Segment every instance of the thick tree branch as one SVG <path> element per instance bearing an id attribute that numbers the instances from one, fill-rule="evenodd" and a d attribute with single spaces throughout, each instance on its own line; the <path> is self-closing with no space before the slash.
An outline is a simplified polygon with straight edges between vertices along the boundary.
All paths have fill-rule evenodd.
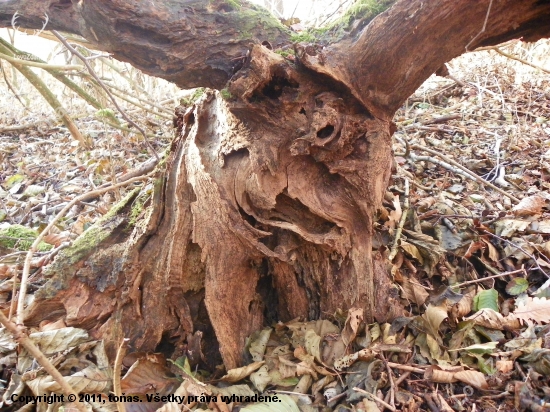
<path id="1" fill-rule="evenodd" d="M 288 34 L 285 28 L 265 10 L 242 1 L 236 2 L 223 1 L 183 0 L 160 1 L 116 0 L 70 1 L 66 0 L 8 0 L 0 2 L 0 27 L 11 27 L 16 12 L 15 26 L 27 28 L 42 29 L 47 16 L 46 30 L 57 30 L 81 35 L 93 43 L 98 49 L 110 52 L 117 59 L 128 62 L 148 74 L 164 78 L 183 88 L 203 86 L 222 89 L 227 81 L 242 64 L 251 44 L 267 40 L 274 46 L 287 42 Z"/>
<path id="2" fill-rule="evenodd" d="M 278 21 L 261 8 L 249 5 L 245 2 L 182 0 L 151 2 L 116 0 L 75 1 L 61 0 L 9 0 L 0 3 L 0 26 L 10 26 L 17 11 L 16 26 L 41 29 L 47 16 L 49 20 L 46 28 L 80 34 L 95 44 L 97 48 L 110 52 L 118 59 L 129 62 L 149 74 L 167 79 L 184 88 L 204 86 L 220 89 L 241 66 L 252 44 L 267 40 L 275 47 L 288 42 L 288 34 Z M 534 40 L 550 35 L 550 3 L 537 0 L 507 0 L 474 2 L 466 0 L 400 0 L 375 19 L 356 36 L 354 32 L 347 38 L 321 51 L 304 45 L 299 49 L 301 60 L 307 67 L 326 74 L 347 86 L 359 100 L 377 117 L 388 118 L 419 85 L 445 62 L 473 48 L 497 44 L 515 38 Z"/>
<path id="3" fill-rule="evenodd" d="M 495 45 L 514 38 L 522 38 L 528 41 L 533 41 L 550 35 L 550 2 L 534 0 L 494 0 L 487 18 L 490 0 L 477 1 L 461 0 L 403 0 L 397 2 L 389 9 L 375 18 L 361 33 L 357 38 L 349 38 L 320 52 L 302 50 L 302 60 L 306 66 L 342 81 L 375 116 L 388 119 L 406 99 L 433 73 L 445 62 L 464 53 L 468 44 L 470 50 L 483 46 Z M 482 30 L 487 17 L 486 30 Z"/>

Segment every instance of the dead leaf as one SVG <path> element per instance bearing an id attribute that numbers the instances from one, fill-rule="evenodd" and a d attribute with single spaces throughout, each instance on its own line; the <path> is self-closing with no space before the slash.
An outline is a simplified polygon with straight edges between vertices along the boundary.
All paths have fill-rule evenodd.
<path id="1" fill-rule="evenodd" d="M 421 317 L 426 332 L 433 337 L 439 342 L 440 340 L 439 328 L 441 324 L 448 316 L 446 308 L 438 306 L 429 305 L 424 313 Z"/>
<path id="2" fill-rule="evenodd" d="M 455 378 L 461 381 L 478 389 L 486 390 L 489 389 L 485 376 L 481 372 L 472 370 L 468 370 L 466 371 L 461 371 L 454 374 Z"/>
<path id="3" fill-rule="evenodd" d="M 348 346 L 355 338 L 357 334 L 359 326 L 363 320 L 363 308 L 352 308 L 348 310 L 348 316 L 343 330 L 341 336 L 345 346 Z"/>
<path id="4" fill-rule="evenodd" d="M 419 306 L 423 305 L 428 297 L 430 295 L 423 286 L 415 282 L 412 282 L 408 279 L 404 278 L 401 286 L 403 291 L 402 297 L 414 303 Z"/>
<path id="5" fill-rule="evenodd" d="M 539 195 L 532 195 L 524 198 L 516 205 L 512 208 L 512 212 L 518 217 L 521 217 L 537 215 L 542 213 L 542 208 L 546 206 L 547 200 L 543 197 Z"/>
<path id="6" fill-rule="evenodd" d="M 226 375 L 221 378 L 222 381 L 233 383 L 237 382 L 247 377 L 252 373 L 261 367 L 266 362 L 261 361 L 259 362 L 254 362 L 250 364 L 240 368 L 235 368 L 228 371 Z"/>
<path id="7" fill-rule="evenodd" d="M 263 360 L 269 338 L 271 334 L 272 330 L 271 328 L 266 328 L 258 333 L 258 334 L 251 337 L 252 341 L 250 345 L 249 351 L 252 357 L 255 362 L 259 362 Z"/>
<path id="8" fill-rule="evenodd" d="M 550 322 L 550 300 L 543 298 L 534 298 L 528 297 L 524 302 L 520 303 L 516 309 L 509 317 L 522 320 L 526 322 L 533 321 L 539 323 L 546 323 Z"/>

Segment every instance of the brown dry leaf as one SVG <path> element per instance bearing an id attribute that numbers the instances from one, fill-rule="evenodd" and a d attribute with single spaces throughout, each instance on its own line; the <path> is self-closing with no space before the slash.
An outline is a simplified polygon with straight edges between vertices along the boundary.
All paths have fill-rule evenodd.
<path id="1" fill-rule="evenodd" d="M 528 297 L 526 300 L 521 302 L 513 313 L 507 317 L 514 319 L 519 319 L 526 322 L 533 321 L 539 323 L 546 323 L 550 322 L 550 300 L 543 298 L 534 298 Z"/>
<path id="2" fill-rule="evenodd" d="M 346 346 L 343 341 L 339 334 L 328 334 L 323 339 L 321 355 L 322 363 L 330 368 L 333 365 L 335 360 L 343 356 L 346 352 Z"/>
<path id="3" fill-rule="evenodd" d="M 444 370 L 440 367 L 436 365 L 430 365 L 426 370 L 424 374 L 424 378 L 436 383 L 452 383 L 457 381 L 457 378 L 455 377 L 455 373 L 463 370 L 463 367 L 458 367 L 451 370 Z"/>
<path id="4" fill-rule="evenodd" d="M 464 256 L 465 258 L 469 258 L 476 252 L 485 248 L 485 244 L 483 242 L 479 241 L 472 241 L 469 246 L 467 251 L 465 252 Z"/>
<path id="5" fill-rule="evenodd" d="M 436 267 L 444 257 L 445 251 L 438 243 L 438 242 L 429 236 L 415 232 L 407 231 L 407 233 L 410 237 L 408 239 L 408 243 L 414 245 L 418 250 L 423 259 L 418 261 L 423 265 L 423 268 L 427 273 L 430 278 L 436 273 Z"/>
<path id="6" fill-rule="evenodd" d="M 348 310 L 348 316 L 346 320 L 345 325 L 342 331 L 342 340 L 346 347 L 354 340 L 357 334 L 359 326 L 363 320 L 363 308 L 352 308 Z"/>
<path id="7" fill-rule="evenodd" d="M 505 321 L 503 316 L 499 313 L 493 310 L 494 309 L 485 308 L 478 311 L 469 317 L 465 318 L 467 320 L 472 320 L 475 324 L 487 327 L 488 328 L 502 330 L 504 326 Z"/>
<path id="8" fill-rule="evenodd" d="M 539 246 L 542 247 L 542 252 L 548 257 L 550 257 L 550 241 L 548 241 Z"/>
<path id="9" fill-rule="evenodd" d="M 320 374 L 325 375 L 332 375 L 329 371 L 323 367 L 316 364 L 313 356 L 307 353 L 303 347 L 299 347 L 294 350 L 294 356 L 301 361 L 300 365 L 307 365 L 307 367 L 315 371 Z"/>
<path id="10" fill-rule="evenodd" d="M 293 362 L 289 360 L 284 357 L 279 356 L 278 361 L 278 370 L 282 379 L 284 379 L 296 376 L 297 372 L 296 374 L 297 365 Z"/>
<path id="11" fill-rule="evenodd" d="M 400 244 L 400 247 L 410 256 L 414 258 L 422 265 L 423 265 L 424 261 L 424 259 L 420 252 L 416 246 L 408 242 L 402 240 Z"/>
<path id="12" fill-rule="evenodd" d="M 271 384 L 273 385 L 286 387 L 290 387 L 294 386 L 299 382 L 299 378 L 295 377 L 289 377 L 285 378 L 281 376 L 281 373 L 277 370 L 271 370 L 268 372 L 271 380 Z"/>
<path id="13" fill-rule="evenodd" d="M 310 329 L 305 332 L 305 344 L 304 346 L 308 354 L 312 355 L 319 363 L 322 363 L 320 351 L 321 336 L 315 333 L 315 330 Z"/>
<path id="14" fill-rule="evenodd" d="M 250 375 L 250 380 L 254 386 L 259 392 L 263 392 L 267 385 L 271 383 L 271 378 L 269 375 L 268 367 L 265 365 L 263 365 L 255 372 Z"/>
<path id="15" fill-rule="evenodd" d="M 463 295 L 459 302 L 453 305 L 451 309 L 451 316 L 452 320 L 456 322 L 459 319 L 465 316 L 471 312 L 473 304 L 473 299 L 475 295 L 475 291 L 473 288 L 472 290 Z"/>
<path id="16" fill-rule="evenodd" d="M 516 205 L 512 208 L 512 212 L 518 217 L 522 217 L 529 216 L 538 215 L 542 213 L 542 209 L 546 204 L 546 199 L 539 195 L 532 195 L 524 198 Z"/>
<path id="17" fill-rule="evenodd" d="M 524 232 L 526 228 L 530 225 L 531 222 L 526 220 L 512 219 L 503 219 L 495 222 L 495 234 L 502 237 L 511 237 L 516 231 L 520 232 Z"/>
<path id="18" fill-rule="evenodd" d="M 529 230 L 540 233 L 546 234 L 550 234 L 550 220 L 546 219 L 544 220 L 539 220 L 531 222 L 529 226 Z"/>
<path id="19" fill-rule="evenodd" d="M 304 362 L 300 362 L 300 363 L 296 365 L 296 375 L 299 376 L 309 375 L 314 379 L 318 379 L 318 376 L 315 370 L 311 368 L 308 364 Z"/>
<path id="20" fill-rule="evenodd" d="M 472 320 L 476 325 L 480 325 L 492 329 L 496 329 L 500 330 L 504 329 L 511 330 L 519 330 L 522 326 L 521 322 L 516 318 L 510 315 L 506 317 L 497 312 L 492 309 L 485 308 L 478 311 L 470 317 L 465 318 L 465 320 Z"/>
<path id="21" fill-rule="evenodd" d="M 266 349 L 272 330 L 271 328 L 266 328 L 261 331 L 257 334 L 253 334 L 251 337 L 252 341 L 250 345 L 249 351 L 252 357 L 255 362 L 259 362 L 263 360 Z"/>
<path id="22" fill-rule="evenodd" d="M 161 408 L 157 409 L 157 412 L 181 412 L 181 405 L 176 402 L 169 402 L 164 405 Z M 176 390 L 174 394 L 175 396 L 184 397 L 184 399 L 187 399 L 188 393 L 187 388 L 187 384 L 186 386 L 187 381 L 184 381 Z M 189 405 L 186 401 L 187 407 L 191 407 L 194 405 Z"/>
<path id="23" fill-rule="evenodd" d="M 311 384 L 313 383 L 313 378 L 309 375 L 305 375 L 300 378 L 300 382 L 296 385 L 292 391 L 293 392 L 306 394 L 309 392 L 309 388 L 311 388 Z"/>
<path id="24" fill-rule="evenodd" d="M 384 344 L 391 345 L 396 344 L 397 334 L 395 330 L 393 330 L 390 323 L 385 323 L 381 325 L 382 337 L 382 341 Z"/>
<path id="25" fill-rule="evenodd" d="M 254 362 L 250 364 L 243 367 L 232 369 L 226 372 L 228 373 L 220 379 L 227 382 L 234 383 L 239 381 L 247 377 L 251 374 L 257 370 L 266 362 L 262 361 L 258 362 Z"/>
<path id="26" fill-rule="evenodd" d="M 489 389 L 489 387 L 485 378 L 484 374 L 478 371 L 470 370 L 465 371 L 455 372 L 455 378 L 461 381 L 478 389 L 484 390 Z"/>
<path id="27" fill-rule="evenodd" d="M 408 279 L 404 278 L 403 280 L 402 287 L 403 292 L 402 297 L 414 303 L 419 306 L 423 305 L 429 296 L 429 294 L 426 289 L 416 282 L 412 282 Z"/>
<path id="28" fill-rule="evenodd" d="M 421 200 L 416 203 L 416 207 L 418 211 L 423 213 L 424 212 L 434 205 L 437 199 L 434 197 L 428 197 Z"/>
<path id="29" fill-rule="evenodd" d="M 400 204 L 398 195 L 395 195 L 393 201 L 393 205 L 395 210 L 392 210 L 389 214 L 389 218 L 387 222 L 386 221 L 384 225 L 391 229 L 395 229 L 395 228 L 401 217 L 402 213 L 401 205 Z"/>
<path id="30" fill-rule="evenodd" d="M 485 243 L 487 250 L 489 259 L 493 262 L 499 262 L 500 260 L 499 252 L 498 251 L 492 243 L 486 239 L 482 238 L 480 239 Z"/>
<path id="31" fill-rule="evenodd" d="M 136 361 L 129 369 L 125 375 L 121 380 L 121 391 L 127 394 L 144 394 L 153 391 L 163 394 L 170 393 L 179 383 L 177 379 L 170 377 L 171 374 L 165 362 L 160 360 L 164 358 L 158 354 L 147 354 Z M 206 387 L 202 390 L 206 393 Z"/>
<path id="32" fill-rule="evenodd" d="M 446 352 L 442 354 L 441 347 L 441 337 L 435 337 L 429 334 L 426 334 L 426 345 L 429 350 L 431 359 L 439 362 L 445 360 Z"/>
<path id="33" fill-rule="evenodd" d="M 421 315 L 421 318 L 425 327 L 425 331 L 439 342 L 440 342 L 439 328 L 441 324 L 448 316 L 447 312 L 446 307 L 439 306 L 429 305 L 423 315 Z"/>
<path id="34" fill-rule="evenodd" d="M 63 242 L 71 240 L 70 239 L 66 232 L 56 233 L 51 233 L 45 236 L 43 239 L 44 242 L 52 245 L 55 247 L 59 247 Z"/>
<path id="35" fill-rule="evenodd" d="M 497 360 L 496 363 L 496 368 L 499 372 L 503 373 L 507 373 L 512 371 L 514 368 L 514 361 L 510 360 Z"/>
<path id="36" fill-rule="evenodd" d="M 78 235 L 82 234 L 85 230 L 86 223 L 87 224 L 92 222 L 92 220 L 88 217 L 83 215 L 79 215 L 75 223 L 72 225 L 71 230 Z"/>
<path id="37" fill-rule="evenodd" d="M 368 400 L 367 398 L 363 398 L 363 410 L 366 412 L 381 412 L 381 411 L 377 404 L 373 401 Z"/>
<path id="38" fill-rule="evenodd" d="M 90 363 L 87 367 L 69 376 L 64 376 L 64 380 L 78 393 L 82 392 L 91 393 L 100 393 L 110 390 L 111 386 L 112 378 L 108 372 L 109 371 L 101 370 L 95 365 Z M 62 388 L 51 376 L 47 375 L 26 381 L 27 384 L 35 394 L 42 394 L 46 392 L 51 392 L 62 393 Z"/>
<path id="39" fill-rule="evenodd" d="M 42 321 L 39 325 L 39 330 L 42 332 L 60 329 L 66 327 L 65 321 L 62 317 L 54 322 L 47 320 Z"/>
<path id="40" fill-rule="evenodd" d="M 65 328 L 32 333 L 29 336 L 33 342 L 40 348 L 42 352 L 50 356 L 58 352 L 64 351 L 72 347 L 75 347 L 89 340 L 88 332 L 80 328 L 67 327 Z M 29 355 L 26 349 L 22 348 L 18 360 L 17 369 L 20 371 L 27 371 L 32 365 L 33 361 L 33 357 Z"/>
<path id="41" fill-rule="evenodd" d="M 305 337 L 307 331 L 312 330 L 318 335 L 322 337 L 330 333 L 339 333 L 340 331 L 338 327 L 329 321 L 325 319 L 326 320 L 319 320 L 315 321 L 305 322 L 292 321 L 285 324 L 293 333 L 292 336 L 292 345 L 295 349 L 300 346 L 305 346 Z"/>
<path id="42" fill-rule="evenodd" d="M 10 265 L 4 264 L 0 264 L 0 279 L 4 279 L 12 276 L 12 268 Z"/>

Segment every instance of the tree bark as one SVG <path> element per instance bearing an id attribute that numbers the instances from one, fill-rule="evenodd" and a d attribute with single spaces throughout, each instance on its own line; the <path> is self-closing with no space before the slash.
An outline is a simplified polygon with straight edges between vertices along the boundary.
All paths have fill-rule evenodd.
<path id="1" fill-rule="evenodd" d="M 49 269 L 52 279 L 39 290 L 26 318 L 31 325 L 49 316 L 64 315 L 69 324 L 88 328 L 96 337 L 106 339 L 111 355 L 121 337 L 128 337 L 134 350 L 170 350 L 176 356 L 184 352 L 198 363 L 197 350 L 203 340 L 203 361 L 215 363 L 216 343 L 227 368 L 240 365 L 246 336 L 266 323 L 302 316 L 313 319 L 333 314 L 336 310 L 362 306 L 368 320 L 384 321 L 401 314 L 380 251 L 372 251 L 372 228 L 391 170 L 392 115 L 408 96 L 443 63 L 469 49 L 522 36 L 531 40 L 548 35 L 549 2 L 496 0 L 486 2 L 401 0 L 358 33 L 330 46 L 296 44 L 296 61 L 287 60 L 258 43 L 284 44 L 289 34 L 258 9 L 244 4 L 239 8 L 223 2 L 170 1 L 154 7 L 136 1 L 42 1 L 11 1 L 0 4 L 0 24 L 10 24 L 14 12 L 19 9 L 18 25 L 41 28 L 40 17 L 48 11 L 50 28 L 77 33 L 150 74 L 172 80 L 182 87 L 203 86 L 226 89 L 223 94 L 211 89 L 188 111 L 178 111 L 178 135 L 153 187 L 136 192 L 55 260 Z M 253 13 L 255 26 L 244 31 L 241 24 Z M 132 219 L 138 205 L 144 206 L 137 224 Z"/>
<path id="2" fill-rule="evenodd" d="M 108 0 L 79 1 L 75 0 L 9 0 L 0 2 L 0 27 L 12 27 L 12 21 L 16 27 L 42 29 L 46 21 L 46 30 L 58 30 L 80 35 L 92 42 L 98 49 L 112 53 L 116 59 L 130 63 L 148 74 L 166 79 L 183 88 L 206 87 L 222 89 L 241 64 L 252 44 L 269 40 L 274 47 L 289 40 L 289 31 L 264 9 L 242 1 L 200 0 L 144 1 Z"/>

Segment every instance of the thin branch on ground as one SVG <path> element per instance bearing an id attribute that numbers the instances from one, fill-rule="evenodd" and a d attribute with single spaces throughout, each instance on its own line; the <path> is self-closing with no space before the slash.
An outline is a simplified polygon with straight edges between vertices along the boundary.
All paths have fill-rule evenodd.
<path id="1" fill-rule="evenodd" d="M 489 182 L 478 176 L 467 168 L 463 166 L 457 162 L 444 155 L 439 152 L 418 144 L 413 144 L 409 146 L 413 149 L 422 150 L 439 157 L 446 161 L 446 162 L 455 166 L 462 170 L 470 176 L 477 182 L 489 187 L 512 200 L 517 203 L 521 202 L 519 199 Z"/>
<path id="2" fill-rule="evenodd" d="M 535 257 L 520 246 L 517 244 L 509 240 L 503 238 L 491 232 L 486 230 L 482 230 L 482 232 L 510 245 L 515 248 L 519 250 L 523 253 L 530 259 L 534 262 L 538 270 L 548 278 L 550 278 L 550 275 L 544 271 L 538 262 L 538 261 Z"/>
<path id="3" fill-rule="evenodd" d="M 10 126 L 6 126 L 0 127 L 0 132 L 3 133 L 7 132 L 20 131 L 28 129 L 32 129 L 35 128 L 42 123 L 44 123 L 44 121 L 38 121 L 36 122 L 23 124 Z"/>
<path id="4" fill-rule="evenodd" d="M 82 412 L 87 412 L 87 409 L 84 403 L 78 401 L 78 393 L 69 385 L 61 374 L 28 336 L 23 326 L 17 325 L 11 321 L 0 310 L 0 322 L 13 336 L 15 340 L 29 352 L 44 369 L 60 386 L 64 393 L 74 399 L 73 403 L 78 410 Z"/>
<path id="5" fill-rule="evenodd" d="M 407 216 L 410 207 L 409 188 L 409 181 L 406 177 L 404 180 L 404 204 L 398 227 L 395 236 L 394 241 L 389 254 L 388 259 L 391 262 L 395 257 L 397 253 L 398 249 L 399 242 Z"/>
<path id="6" fill-rule="evenodd" d="M 499 54 L 513 60 L 515 60 L 521 63 L 542 71 L 546 73 L 550 74 L 550 70 L 544 68 L 540 66 L 534 64 L 516 56 L 510 54 L 503 51 L 497 46 L 493 46 L 493 47 L 486 48 L 489 50 L 493 50 Z"/>
<path id="7" fill-rule="evenodd" d="M 430 156 L 421 156 L 411 153 L 409 157 L 415 162 L 426 161 L 435 164 L 444 168 L 454 173 L 459 174 L 463 176 L 473 180 L 473 176 L 466 172 L 445 162 Z"/>
<path id="8" fill-rule="evenodd" d="M 354 390 L 361 393 L 366 395 L 369 399 L 370 400 L 380 404 L 381 405 L 393 412 L 396 412 L 397 410 L 396 408 L 387 403 L 383 400 L 376 396 L 371 393 L 359 388 L 355 387 L 352 389 Z"/>
<path id="9" fill-rule="evenodd" d="M 491 279 L 519 273 L 523 273 L 527 276 L 525 269 L 520 269 L 513 271 L 500 273 L 490 276 L 488 276 L 481 278 L 469 281 L 463 282 L 459 284 L 453 285 L 450 286 L 459 288 L 472 284 L 483 282 L 483 281 Z"/>
<path id="10" fill-rule="evenodd" d="M 123 338 L 118 348 L 116 355 L 115 362 L 113 368 L 113 392 L 120 400 L 122 395 L 121 386 L 121 369 L 123 360 L 126 354 L 129 338 Z M 126 412 L 125 403 L 121 401 L 117 401 L 116 404 L 118 412 Z"/>

